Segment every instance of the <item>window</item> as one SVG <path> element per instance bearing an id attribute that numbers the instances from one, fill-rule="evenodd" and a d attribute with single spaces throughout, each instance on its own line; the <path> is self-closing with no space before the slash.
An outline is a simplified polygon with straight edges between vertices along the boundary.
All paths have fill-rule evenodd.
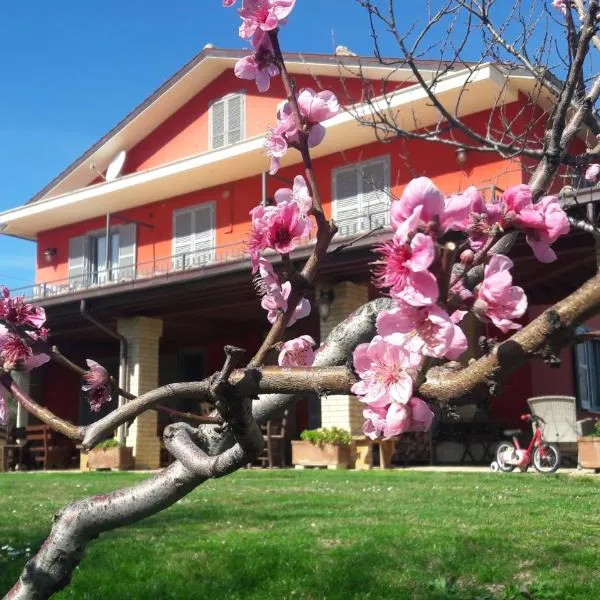
<path id="1" fill-rule="evenodd" d="M 107 266 L 107 242 L 106 231 L 92 232 L 86 235 L 76 237 L 69 240 L 69 287 L 75 289 L 92 285 L 100 285 L 111 282 L 115 282 L 133 278 L 135 274 L 136 240 L 136 223 L 114 226 L 110 232 L 110 243 L 109 262 Z"/>
<path id="2" fill-rule="evenodd" d="M 214 227 L 214 214 L 215 206 L 212 201 L 204 204 L 174 212 L 173 219 L 173 268 L 180 269 L 198 267 L 212 261 L 214 257 L 215 236 Z"/>
<path id="3" fill-rule="evenodd" d="M 210 133 L 211 137 L 210 144 L 212 149 L 216 149 L 236 143 L 243 139 L 244 115 L 244 95 L 240 93 L 227 96 L 213 103 L 210 108 Z"/>
<path id="4" fill-rule="evenodd" d="M 600 342 L 595 340 L 589 340 L 574 346 L 575 361 L 578 405 L 584 410 L 600 412 Z M 578 328 L 576 333 L 584 333 L 588 329 L 582 328 Z"/>
<path id="5" fill-rule="evenodd" d="M 354 235 L 389 223 L 389 157 L 386 156 L 339 169 L 333 171 L 333 215 L 339 229 L 340 235 Z"/>

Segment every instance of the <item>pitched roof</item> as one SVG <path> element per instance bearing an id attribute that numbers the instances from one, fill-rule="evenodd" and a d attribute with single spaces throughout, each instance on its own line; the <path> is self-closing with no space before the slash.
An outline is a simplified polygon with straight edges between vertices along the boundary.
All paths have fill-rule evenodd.
<path id="1" fill-rule="evenodd" d="M 209 44 L 147 98 L 130 112 L 123 119 L 29 200 L 27 204 L 75 190 L 90 184 L 98 175 L 89 168 L 92 163 L 98 171 L 103 172 L 118 151 L 131 148 L 140 141 L 226 69 L 233 68 L 236 61 L 246 55 L 246 51 L 218 49 Z M 286 53 L 285 58 L 290 73 L 307 73 L 312 75 L 354 77 L 381 78 L 383 74 L 390 80 L 410 81 L 414 78 L 402 59 L 385 59 L 384 63 L 377 58 L 361 56 L 348 56 L 302 53 Z M 417 65 L 424 71 L 434 72 L 442 67 L 452 70 L 452 64 L 431 60 L 420 60 Z"/>

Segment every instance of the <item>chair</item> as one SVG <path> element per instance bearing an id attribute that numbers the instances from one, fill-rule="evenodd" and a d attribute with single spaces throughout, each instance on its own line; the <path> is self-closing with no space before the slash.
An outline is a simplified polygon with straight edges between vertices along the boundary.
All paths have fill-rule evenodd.
<path id="1" fill-rule="evenodd" d="M 542 426 L 545 440 L 559 445 L 562 454 L 577 455 L 577 439 L 586 425 L 585 420 L 577 422 L 576 411 L 576 398 L 569 396 L 541 396 L 531 398 L 527 401 L 533 414 L 542 418 L 546 422 Z"/>
<path id="2" fill-rule="evenodd" d="M 40 465 L 45 470 L 50 467 L 65 467 L 69 461 L 69 448 L 61 444 L 57 434 L 47 425 L 34 425 L 25 427 L 26 437 L 26 445 L 30 460 L 36 465 Z"/>
<path id="3" fill-rule="evenodd" d="M 20 446 L 14 442 L 11 427 L 8 425 L 0 425 L 0 472 L 8 471 L 14 464 L 19 462 L 18 458 L 20 449 Z"/>
<path id="4" fill-rule="evenodd" d="M 278 459 L 280 468 L 285 466 L 285 452 L 286 432 L 288 413 L 286 409 L 280 419 L 270 419 L 263 427 L 263 438 L 265 442 L 263 453 L 257 459 L 263 467 L 267 466 L 270 468 L 274 468 L 274 457 Z"/>

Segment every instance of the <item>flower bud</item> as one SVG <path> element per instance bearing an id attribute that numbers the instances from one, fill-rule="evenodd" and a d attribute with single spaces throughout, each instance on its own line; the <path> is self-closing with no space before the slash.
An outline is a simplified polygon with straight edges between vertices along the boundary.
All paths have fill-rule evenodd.
<path id="1" fill-rule="evenodd" d="M 472 264 L 475 254 L 472 249 L 465 249 L 460 255 L 460 261 L 464 266 L 468 266 Z"/>

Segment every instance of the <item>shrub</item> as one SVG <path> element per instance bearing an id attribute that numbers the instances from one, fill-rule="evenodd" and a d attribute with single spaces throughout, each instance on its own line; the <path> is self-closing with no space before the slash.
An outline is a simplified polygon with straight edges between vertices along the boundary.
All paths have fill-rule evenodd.
<path id="1" fill-rule="evenodd" d="M 318 445 L 322 445 L 327 443 L 332 444 L 336 444 L 347 445 L 351 443 L 351 434 L 347 431 L 343 429 L 335 427 L 330 428 L 324 428 L 313 430 L 306 430 L 301 433 L 300 438 L 313 444 Z"/>
<path id="2" fill-rule="evenodd" d="M 113 438 L 109 438 L 101 442 L 94 447 L 97 449 L 102 449 L 118 447 L 122 447 L 122 445 L 118 440 Z"/>

